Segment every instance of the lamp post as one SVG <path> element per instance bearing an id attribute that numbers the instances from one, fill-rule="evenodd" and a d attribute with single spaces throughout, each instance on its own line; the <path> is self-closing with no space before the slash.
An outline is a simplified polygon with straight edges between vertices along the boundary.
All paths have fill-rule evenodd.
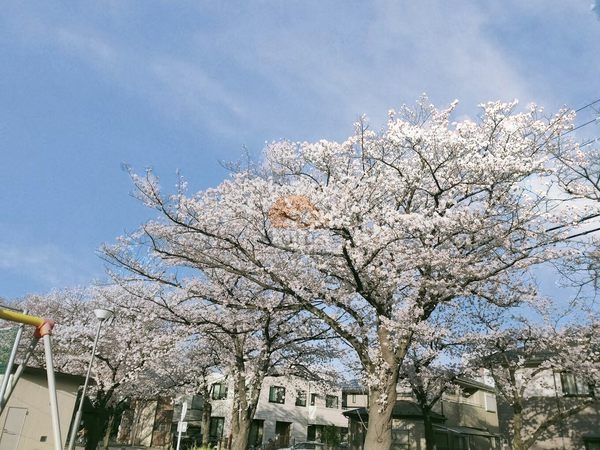
<path id="1" fill-rule="evenodd" d="M 78 429 L 81 421 L 85 396 L 95 355 L 100 332 L 103 324 L 114 317 L 114 312 L 106 309 L 95 309 L 94 314 L 99 321 L 94 341 L 91 355 L 83 387 L 81 394 L 78 408 L 72 425 L 69 443 L 68 450 L 73 450 L 74 448 Z"/>

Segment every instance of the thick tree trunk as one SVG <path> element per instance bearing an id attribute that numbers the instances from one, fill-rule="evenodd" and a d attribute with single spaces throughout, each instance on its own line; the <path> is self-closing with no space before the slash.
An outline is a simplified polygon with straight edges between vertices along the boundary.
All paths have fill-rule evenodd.
<path id="1" fill-rule="evenodd" d="M 430 410 L 426 408 L 423 408 L 424 431 L 425 437 L 426 446 L 426 450 L 436 450 L 437 448 L 434 429 Z"/>
<path id="2" fill-rule="evenodd" d="M 248 445 L 249 437 L 249 433 L 252 420 L 247 418 L 245 414 L 242 414 L 238 421 L 236 419 L 236 430 L 233 429 L 233 423 L 232 426 L 232 435 L 231 450 L 246 450 Z"/>
<path id="3" fill-rule="evenodd" d="M 98 445 L 102 439 L 107 419 L 107 411 L 103 408 L 96 408 L 95 413 L 93 419 L 88 419 L 87 422 L 88 425 L 87 430 L 87 438 L 85 448 L 85 450 L 96 450 Z"/>
<path id="4" fill-rule="evenodd" d="M 410 343 L 411 333 L 400 340 L 396 337 L 391 336 L 386 327 L 380 323 L 377 332 L 379 340 L 382 362 L 368 367 L 369 377 L 375 380 L 369 388 L 369 420 L 364 445 L 364 450 L 388 450 L 392 448 L 392 415 L 397 397 L 397 386 L 400 366 Z"/>
<path id="5" fill-rule="evenodd" d="M 526 450 L 526 448 L 522 438 L 523 427 L 522 418 L 522 412 L 515 410 L 513 415 L 512 424 L 513 433 L 512 440 L 512 450 Z"/>
<path id="6" fill-rule="evenodd" d="M 369 413 L 368 426 L 364 444 L 364 450 L 387 450 L 391 448 L 392 442 L 392 435 L 391 431 L 392 421 L 392 412 L 395 405 L 396 397 L 396 390 L 397 377 L 389 381 L 384 385 L 380 384 L 381 389 L 369 388 Z"/>
<path id="7" fill-rule="evenodd" d="M 243 341 L 236 336 L 235 344 L 236 354 L 238 355 L 236 372 L 234 376 L 234 396 L 231 427 L 231 444 L 229 448 L 232 450 L 246 450 L 248 444 L 251 425 L 257 406 L 262 383 L 267 369 L 265 360 L 263 370 L 257 370 L 255 380 L 250 386 L 247 382 L 244 357 L 244 350 Z"/>
<path id="8" fill-rule="evenodd" d="M 209 447 L 209 440 L 210 422 L 212 410 L 212 406 L 210 402 L 207 395 L 207 399 L 204 403 L 202 414 L 201 422 L 202 438 L 202 447 Z"/>
<path id="9" fill-rule="evenodd" d="M 115 411 L 111 411 L 109 415 L 105 430 L 103 444 L 103 449 L 108 450 L 109 446 L 112 429 L 114 423 L 115 417 Z"/>

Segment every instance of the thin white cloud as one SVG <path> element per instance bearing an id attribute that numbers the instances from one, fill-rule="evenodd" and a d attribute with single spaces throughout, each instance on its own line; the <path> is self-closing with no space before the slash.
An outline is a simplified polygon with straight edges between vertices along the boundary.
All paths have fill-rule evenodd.
<path id="1" fill-rule="evenodd" d="M 80 260 L 72 255 L 67 254 L 64 250 L 54 245 L 48 244 L 36 246 L 24 244 L 0 242 L 0 270 L 4 271 L 4 276 L 16 276 L 21 279 L 30 281 L 36 289 L 50 289 L 57 286 L 66 286 L 90 281 L 99 275 L 89 268 L 83 267 Z"/>
<path id="2" fill-rule="evenodd" d="M 371 4 L 366 15 L 341 14 L 324 6 L 314 17 L 297 19 L 277 14 L 248 16 L 242 21 L 232 20 L 211 37 L 213 46 L 219 49 L 220 57 L 234 62 L 236 66 L 273 88 L 272 97 L 289 102 L 291 108 L 306 108 L 305 114 L 331 121 L 340 116 L 345 124 L 365 112 L 384 118 L 387 110 L 404 102 L 411 102 L 425 91 L 437 102 L 446 102 L 458 98 L 472 110 L 479 102 L 495 99 L 526 98 L 531 86 L 485 32 L 485 16 L 477 4 L 463 3 L 460 9 L 435 2 L 413 2 L 379 1 Z M 194 41 L 201 47 L 208 37 L 200 31 Z"/>
<path id="3" fill-rule="evenodd" d="M 217 133 L 234 133 L 236 129 L 234 124 L 241 122 L 245 114 L 241 108 L 240 101 L 227 87 L 216 78 L 211 76 L 199 65 L 192 62 L 174 58 L 167 55 L 156 55 L 153 59 L 145 61 L 139 61 L 145 68 L 144 72 L 147 76 L 146 85 L 139 86 L 146 94 L 151 96 L 158 104 L 162 104 L 173 114 L 182 117 L 193 115 L 198 119 L 202 118 L 204 124 Z"/>
<path id="4" fill-rule="evenodd" d="M 35 34 L 48 45 L 53 45 L 69 57 L 78 59 L 86 65 L 95 68 L 100 75 L 112 80 L 122 91 L 132 93 L 150 103 L 156 111 L 165 116 L 179 121 L 183 119 L 194 125 L 201 124 L 215 133 L 234 134 L 239 128 L 235 125 L 243 121 L 243 114 L 238 98 L 217 77 L 209 75 L 198 62 L 191 58 L 187 60 L 168 55 L 149 49 L 139 49 L 129 43 L 92 28 L 78 27 L 66 25 L 39 24 L 35 28 Z"/>
<path id="5" fill-rule="evenodd" d="M 49 38 L 61 50 L 80 59 L 117 83 L 120 89 L 136 94 L 165 116 L 229 136 L 272 128 L 284 132 L 298 133 L 298 122 L 308 129 L 326 122 L 330 128 L 350 129 L 350 122 L 365 112 L 383 121 L 387 110 L 405 102 L 410 103 L 425 91 L 437 104 L 457 99 L 472 112 L 481 101 L 518 98 L 523 102 L 553 103 L 553 89 L 542 90 L 539 80 L 548 73 L 533 73 L 487 32 L 494 20 L 520 20 L 515 14 L 551 14 L 554 18 L 567 8 L 561 0 L 504 1 L 447 3 L 429 0 L 417 2 L 389 0 L 375 0 L 368 7 L 340 8 L 335 4 L 315 2 L 277 4 L 267 1 L 252 5 L 224 5 L 214 2 L 196 6 L 200 25 L 179 28 L 181 46 L 171 54 L 172 47 L 159 45 L 149 36 L 145 42 L 112 33 L 85 15 L 62 22 L 58 19 L 33 27 L 40 38 Z M 124 11 L 109 1 L 110 24 L 137 17 L 131 3 Z M 140 34 L 137 27 L 132 34 L 138 38 Z"/>
<path id="6" fill-rule="evenodd" d="M 105 69 L 114 65 L 117 63 L 117 51 L 107 42 L 100 37 L 91 34 L 64 28 L 55 30 L 56 36 L 56 42 L 68 52 L 76 55 L 93 65 Z"/>

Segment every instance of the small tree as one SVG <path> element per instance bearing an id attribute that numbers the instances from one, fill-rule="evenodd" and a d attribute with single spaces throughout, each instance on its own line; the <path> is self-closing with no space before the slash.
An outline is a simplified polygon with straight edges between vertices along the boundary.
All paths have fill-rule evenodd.
<path id="1" fill-rule="evenodd" d="M 331 425 L 327 426 L 324 426 L 322 430 L 322 441 L 329 447 L 335 449 L 341 442 L 341 435 L 340 430 L 338 427 Z"/>
<path id="2" fill-rule="evenodd" d="M 401 366 L 400 379 L 409 386 L 423 414 L 425 443 L 427 450 L 436 450 L 436 444 L 435 433 L 432 412 L 447 391 L 457 387 L 454 381 L 467 371 L 461 366 L 458 342 L 458 338 L 452 338 L 452 332 L 457 331 L 448 320 L 441 321 L 437 320 L 429 326 L 422 326 L 416 336 Z"/>

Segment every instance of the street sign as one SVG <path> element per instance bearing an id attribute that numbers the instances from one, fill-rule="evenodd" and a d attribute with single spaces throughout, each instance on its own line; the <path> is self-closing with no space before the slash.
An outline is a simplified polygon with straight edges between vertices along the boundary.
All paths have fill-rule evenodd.
<path id="1" fill-rule="evenodd" d="M 184 402 L 182 405 L 181 413 L 180 422 L 184 422 L 183 421 L 185 417 L 187 412 L 188 406 L 187 402 Z"/>
<path id="2" fill-rule="evenodd" d="M 178 432 L 177 445 L 176 450 L 180 450 L 181 436 L 181 434 L 187 431 L 187 427 L 188 423 L 183 421 L 187 412 L 188 406 L 187 401 L 182 404 L 181 412 L 181 416 L 179 422 L 178 420 L 177 431 Z"/>

